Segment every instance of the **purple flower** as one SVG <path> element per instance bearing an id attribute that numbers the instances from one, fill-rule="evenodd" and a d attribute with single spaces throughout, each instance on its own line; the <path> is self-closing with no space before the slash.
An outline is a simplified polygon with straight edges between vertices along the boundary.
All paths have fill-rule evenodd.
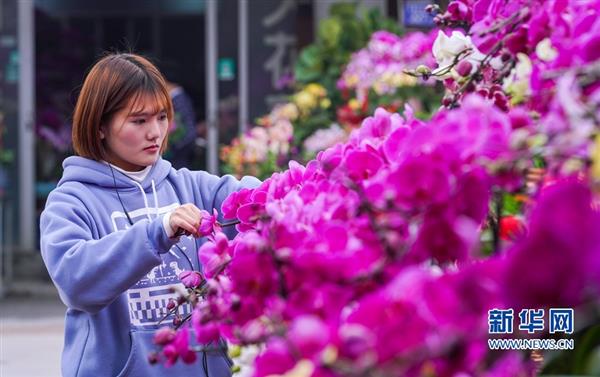
<path id="1" fill-rule="evenodd" d="M 586 38 L 581 52 L 581 56 L 585 62 L 590 62 L 597 61 L 600 57 L 600 35 L 596 34 L 597 35 L 591 35 Z"/>
<path id="2" fill-rule="evenodd" d="M 245 233 L 243 238 L 238 238 L 234 248 L 233 258 L 227 269 L 228 276 L 231 278 L 234 290 L 243 297 L 250 295 L 255 295 L 260 298 L 273 293 L 277 286 L 276 281 L 276 269 L 272 257 L 264 250 L 265 246 L 263 239 L 255 233 Z"/>
<path id="3" fill-rule="evenodd" d="M 396 187 L 396 199 L 404 208 L 421 208 L 425 206 L 432 205 L 444 201 L 449 197 L 451 188 L 450 177 L 450 173 L 443 155 L 438 154 L 427 154 L 410 156 L 399 164 L 390 174 L 387 178 L 387 184 L 391 187 Z"/>
<path id="4" fill-rule="evenodd" d="M 289 318 L 295 318 L 301 316 L 306 313 L 312 313 L 326 319 L 332 319 L 336 318 L 347 303 L 351 299 L 352 293 L 351 291 L 330 283 L 322 283 L 319 289 L 314 289 L 314 286 L 301 279 L 307 274 L 302 273 L 298 278 L 297 284 L 290 284 L 291 291 L 284 310 L 285 315 Z M 288 282 L 293 279 L 288 274 Z M 332 258 L 331 262 L 335 263 L 336 260 Z"/>
<path id="5" fill-rule="evenodd" d="M 171 344 L 167 344 L 163 349 L 163 355 L 165 356 L 166 360 L 165 365 L 168 367 L 174 365 L 179 357 L 179 355 L 175 346 Z"/>
<path id="6" fill-rule="evenodd" d="M 252 190 L 244 188 L 231 194 L 223 201 L 221 210 L 225 219 L 233 219 L 237 218 L 237 211 L 241 205 L 248 201 L 249 197 L 252 192 Z"/>
<path id="7" fill-rule="evenodd" d="M 255 375 L 260 376 L 277 375 L 282 374 L 293 368 L 296 362 L 290 351 L 289 351 L 285 340 L 278 338 L 272 338 L 267 344 L 265 350 L 255 359 Z"/>
<path id="8" fill-rule="evenodd" d="M 207 278 L 213 278 L 224 266 L 227 263 L 231 260 L 229 240 L 225 234 L 221 232 L 215 234 L 213 239 L 206 242 L 198 249 L 198 256 L 203 269 L 203 271 Z"/>
<path id="9" fill-rule="evenodd" d="M 356 181 L 361 181 L 374 175 L 382 166 L 383 162 L 377 151 L 369 147 L 366 151 L 359 150 L 351 151 L 346 157 L 344 161 L 349 176 Z"/>
<path id="10" fill-rule="evenodd" d="M 484 168 L 476 167 L 473 170 L 466 172 L 457 179 L 456 190 L 452 199 L 452 206 L 457 214 L 461 214 L 473 219 L 476 224 L 480 224 L 484 219 L 488 212 L 488 208 L 490 196 L 491 181 Z"/>
<path id="11" fill-rule="evenodd" d="M 183 327 L 177 331 L 175 337 L 171 343 L 167 345 L 163 348 L 163 354 L 166 358 L 166 363 L 164 364 L 168 367 L 174 365 L 180 356 L 182 361 L 187 364 L 195 363 L 196 357 L 196 353 L 189 349 L 189 335 L 187 327 Z"/>
<path id="12" fill-rule="evenodd" d="M 517 242 L 509 251 L 504 274 L 505 292 L 508 302 L 516 308 L 528 307 L 572 307 L 578 305 L 583 300 L 588 289 L 597 286 L 597 282 L 600 251 L 600 234 L 597 230 L 600 226 L 600 214 L 591 207 L 591 192 L 583 184 L 571 181 L 563 181 L 543 189 L 538 202 L 531 215 L 528 234 Z M 535 268 L 531 268 L 534 260 Z"/>
<path id="13" fill-rule="evenodd" d="M 348 317 L 346 324 L 351 325 L 359 325 L 366 330 L 365 339 L 373 338 L 375 343 L 373 349 L 378 363 L 385 363 L 400 354 L 417 350 L 425 338 L 429 330 L 429 326 L 421 316 L 417 315 L 415 306 L 407 300 L 386 295 L 382 291 L 367 296 L 360 300 L 355 308 Z"/>
<path id="14" fill-rule="evenodd" d="M 250 202 L 252 203 L 245 204 L 240 206 L 237 211 L 237 215 L 240 221 L 244 224 L 251 224 L 256 222 L 259 218 L 264 207 L 258 203 Z"/>
<path id="15" fill-rule="evenodd" d="M 511 125 L 513 130 L 516 129 L 527 127 L 531 124 L 532 120 L 528 113 L 524 108 L 520 107 L 515 107 L 510 110 L 508 114 L 510 119 Z"/>
<path id="16" fill-rule="evenodd" d="M 196 309 L 192 314 L 191 324 L 196 334 L 196 338 L 199 343 L 206 344 L 213 342 L 218 341 L 220 337 L 220 333 L 219 328 L 217 323 L 209 320 L 205 320 L 205 318 L 202 314 L 200 310 Z"/>
<path id="17" fill-rule="evenodd" d="M 400 127 L 395 130 L 388 136 L 384 142 L 382 147 L 384 152 L 385 157 L 390 161 L 395 161 L 399 157 L 401 153 L 406 147 L 406 141 L 411 131 L 409 127 Z"/>
<path id="18" fill-rule="evenodd" d="M 175 337 L 176 333 L 172 328 L 168 327 L 162 327 L 154 333 L 153 343 L 159 345 L 165 345 L 171 342 Z"/>
<path id="19" fill-rule="evenodd" d="M 204 280 L 204 278 L 200 272 L 196 271 L 190 271 L 186 270 L 186 271 L 181 272 L 178 277 L 181 282 L 188 288 L 195 288 L 199 286 Z"/>
<path id="20" fill-rule="evenodd" d="M 470 61 L 466 60 L 462 60 L 455 68 L 457 72 L 460 76 L 466 77 L 466 76 L 470 75 L 473 70 L 473 65 Z"/>
<path id="21" fill-rule="evenodd" d="M 255 318 L 247 322 L 242 326 L 237 329 L 237 334 L 239 340 L 240 338 L 243 342 L 254 343 L 262 342 L 269 333 L 268 326 L 261 318 Z"/>
<path id="22" fill-rule="evenodd" d="M 328 343 L 330 337 L 329 332 L 329 328 L 320 318 L 313 315 L 303 315 L 295 318 L 290 327 L 288 334 L 289 338 L 303 358 L 318 358 L 319 352 L 323 350 Z"/>
<path id="23" fill-rule="evenodd" d="M 201 216 L 200 225 L 198 229 L 200 236 L 208 236 L 221 229 L 217 221 L 218 214 L 216 210 L 217 209 L 213 209 L 213 213 L 212 215 L 208 212 L 204 210 L 201 210 Z"/>
<path id="24" fill-rule="evenodd" d="M 470 7 L 462 1 L 452 1 L 448 6 L 448 12 L 451 16 L 451 19 L 455 21 L 465 21 L 469 22 L 472 16 L 472 12 Z"/>
<path id="25" fill-rule="evenodd" d="M 528 42 L 531 46 L 535 46 L 549 35 L 551 31 L 549 16 L 546 9 L 545 9 L 532 13 L 531 20 L 529 23 L 528 38 Z"/>
<path id="26" fill-rule="evenodd" d="M 441 213 L 438 211 L 431 211 L 426 214 L 415 242 L 409 256 L 416 263 L 432 258 L 442 264 L 466 260 L 471 254 L 475 245 L 478 240 L 478 235 L 477 228 L 479 224 L 465 217 L 454 217 L 449 213 Z"/>
<path id="27" fill-rule="evenodd" d="M 474 336 L 487 336 L 487 313 L 490 308 L 502 306 L 500 279 L 501 275 L 500 268 L 500 262 L 496 260 L 487 260 L 480 263 L 465 266 L 460 270 L 453 272 L 447 272 L 437 278 L 426 281 L 418 298 L 426 308 L 429 317 L 442 334 L 454 336 L 460 335 L 465 337 Z"/>
<path id="28" fill-rule="evenodd" d="M 433 123 L 437 125 L 440 139 L 439 144 L 446 144 L 460 151 L 461 159 L 468 159 L 473 156 L 482 157 L 494 160 L 504 156 L 509 152 L 509 137 L 511 129 L 509 117 L 476 94 L 472 94 L 465 97 L 459 110 L 439 112 L 434 118 Z"/>
<path id="29" fill-rule="evenodd" d="M 508 35 L 505 42 L 507 48 L 512 54 L 516 54 L 520 52 L 524 52 L 527 50 L 528 34 L 527 35 L 528 30 L 526 27 L 522 26 L 515 31 Z"/>

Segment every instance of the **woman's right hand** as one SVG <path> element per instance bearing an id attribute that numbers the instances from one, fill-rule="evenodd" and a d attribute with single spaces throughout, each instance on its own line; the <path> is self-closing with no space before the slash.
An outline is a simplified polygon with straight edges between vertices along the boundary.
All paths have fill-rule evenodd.
<path id="1" fill-rule="evenodd" d="M 188 235 L 192 235 L 199 238 L 199 228 L 201 221 L 201 211 L 194 204 L 188 203 L 189 204 L 184 204 L 175 209 L 170 215 L 169 224 L 175 232 L 175 236 L 179 236 L 183 234 Z"/>

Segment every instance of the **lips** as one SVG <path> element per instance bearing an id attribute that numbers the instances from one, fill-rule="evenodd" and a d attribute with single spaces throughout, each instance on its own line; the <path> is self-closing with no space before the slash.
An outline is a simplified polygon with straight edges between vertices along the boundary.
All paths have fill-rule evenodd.
<path id="1" fill-rule="evenodd" d="M 159 146 L 158 145 L 154 145 L 152 146 L 151 146 L 144 148 L 144 151 L 151 152 L 156 152 L 159 148 Z"/>

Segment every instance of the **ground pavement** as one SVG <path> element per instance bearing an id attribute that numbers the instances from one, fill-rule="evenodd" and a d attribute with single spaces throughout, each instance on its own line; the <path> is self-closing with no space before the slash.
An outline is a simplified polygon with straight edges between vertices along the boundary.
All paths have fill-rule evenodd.
<path id="1" fill-rule="evenodd" d="M 14 289 L 5 297 L 0 299 L 0 377 L 60 377 L 60 356 L 63 344 L 64 320 L 65 307 L 60 301 L 54 287 L 49 283 L 14 283 Z"/>

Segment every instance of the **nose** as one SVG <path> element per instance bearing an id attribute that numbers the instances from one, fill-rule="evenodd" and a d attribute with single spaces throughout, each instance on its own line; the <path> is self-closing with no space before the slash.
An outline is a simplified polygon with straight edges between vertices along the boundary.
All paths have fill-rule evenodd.
<path id="1" fill-rule="evenodd" d="M 147 134 L 147 138 L 150 140 L 154 140 L 152 141 L 159 139 L 161 135 L 161 125 L 158 119 L 154 119 L 149 122 L 148 123 Z"/>

